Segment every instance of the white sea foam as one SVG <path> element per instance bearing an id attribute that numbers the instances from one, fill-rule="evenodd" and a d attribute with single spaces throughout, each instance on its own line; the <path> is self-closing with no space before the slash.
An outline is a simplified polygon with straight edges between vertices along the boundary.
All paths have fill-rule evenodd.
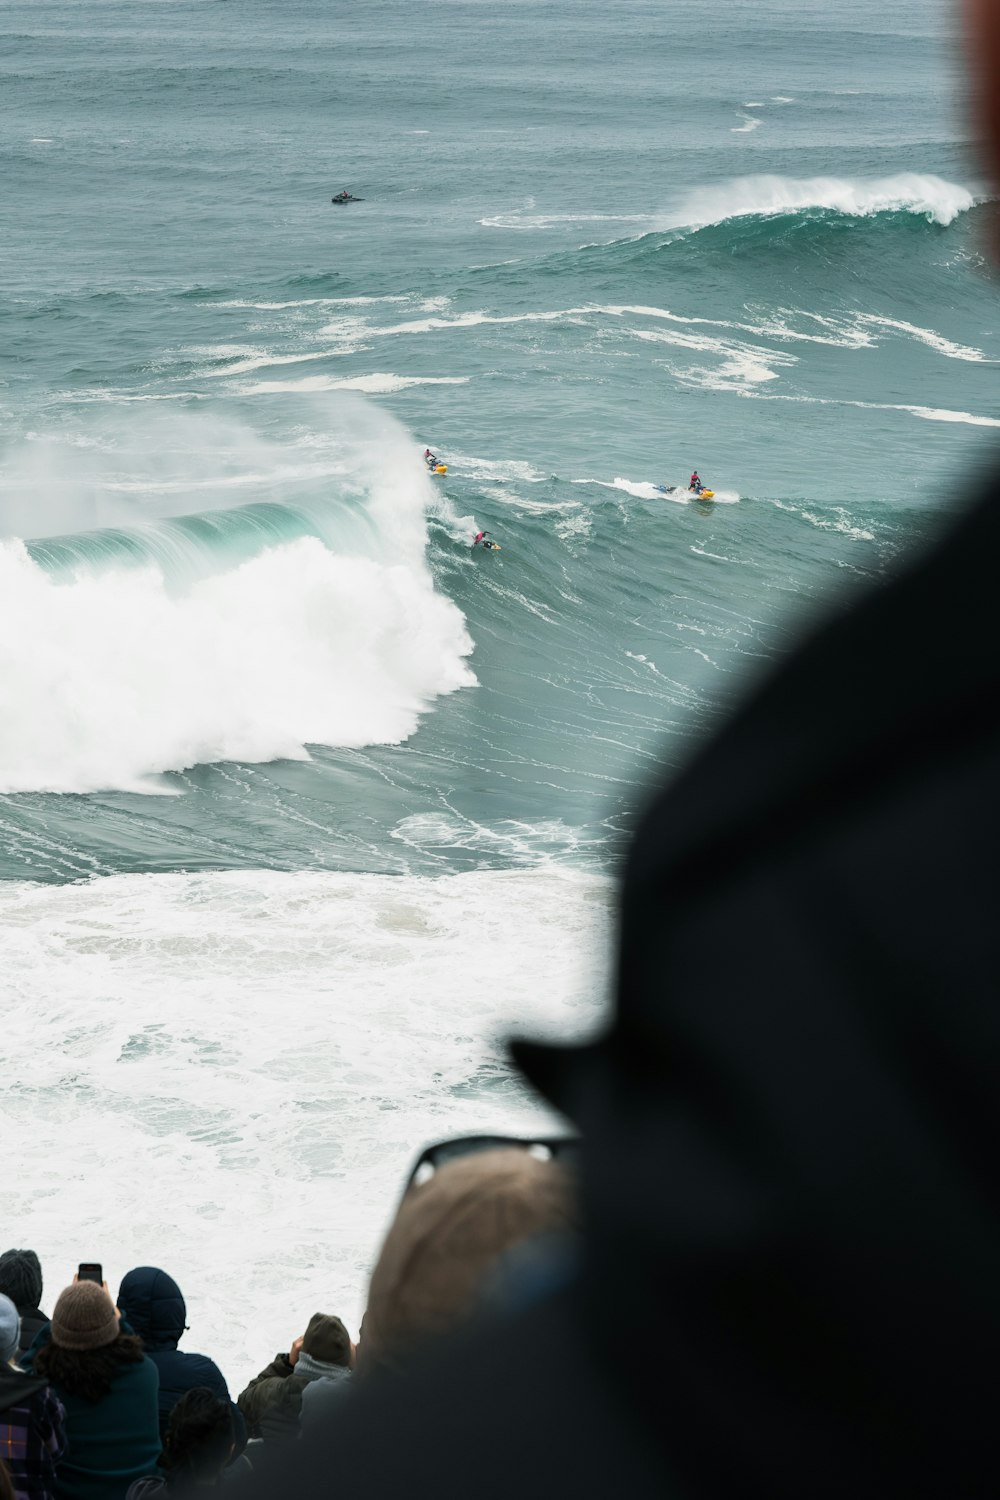
<path id="1" fill-rule="evenodd" d="M 163 479 L 146 477 L 126 480 L 103 480 L 103 488 L 108 494 L 147 497 L 181 496 L 184 511 L 203 505 L 205 491 L 214 497 L 229 490 L 266 489 L 272 493 L 276 487 L 294 485 L 298 482 L 332 478 L 344 474 L 344 464 L 336 459 L 319 460 L 307 463 L 268 464 L 259 471 L 254 471 L 248 454 L 243 457 L 247 467 L 236 473 L 214 473 L 187 475 L 181 478 Z M 233 503 L 244 503 L 250 496 L 234 496 Z M 154 507 L 162 514 L 166 508 L 158 504 Z M 133 513 L 127 519 L 136 520 Z"/>
<path id="2" fill-rule="evenodd" d="M 860 348 L 873 346 L 874 338 L 870 332 L 818 314 L 794 309 L 779 309 L 775 316 L 751 323 L 677 314 L 667 309 L 646 305 L 612 304 L 590 308 L 593 313 L 614 316 L 636 316 L 668 321 L 681 326 L 713 327 L 793 342 L 804 342 L 835 347 Z M 788 326 L 790 317 L 808 319 L 828 329 L 826 334 L 809 333 Z"/>
<path id="3" fill-rule="evenodd" d="M 2 494 L 0 498 L 0 536 L 31 538 L 117 526 L 232 505 L 263 497 L 246 492 L 263 488 L 276 497 L 304 482 L 346 473 L 345 447 L 328 429 L 336 429 L 337 412 L 324 406 L 312 436 L 301 428 L 290 442 L 263 436 L 246 423 L 205 408 L 185 409 L 111 401 L 98 404 L 83 433 L 68 424 L 11 446 L 4 454 Z"/>
<path id="4" fill-rule="evenodd" d="M 932 408 L 918 405 L 900 405 L 896 406 L 887 406 L 883 409 L 900 410 L 929 421 L 943 422 L 986 427 L 1000 427 L 1000 419 L 949 409 Z"/>
<path id="5" fill-rule="evenodd" d="M 604 1007 L 613 889 L 604 877 L 549 865 L 506 872 L 480 871 L 437 878 L 265 872 L 118 876 L 67 886 L 6 882 L 0 889 L 0 921 L 4 934 L 4 1035 L 7 1056 L 32 1060 L 14 1071 L 2 1094 L 4 1138 L 20 1143 L 5 1172 L 5 1231 L 10 1241 L 38 1248 L 53 1295 L 70 1277 L 84 1247 L 104 1264 L 112 1288 L 134 1264 L 160 1263 L 176 1276 L 187 1295 L 191 1345 L 217 1357 L 235 1391 L 321 1307 L 359 1328 L 368 1271 L 416 1150 L 430 1140 L 471 1131 L 549 1131 L 556 1122 L 510 1078 L 498 1040 L 514 1031 L 570 1037 L 591 1031 Z"/>
<path id="6" fill-rule="evenodd" d="M 281 355 L 258 349 L 221 347 L 216 349 L 192 349 L 190 353 L 205 355 L 219 361 L 229 361 L 224 367 L 207 369 L 200 372 L 201 378 L 226 377 L 248 373 L 264 368 L 305 363 L 330 358 L 330 350 L 304 352 L 288 355 Z"/>
<path id="7" fill-rule="evenodd" d="M 874 541 L 874 533 L 869 529 L 856 525 L 845 510 L 838 508 L 828 514 L 821 514 L 778 500 L 772 500 L 772 505 L 777 509 L 797 515 L 818 529 L 836 532 L 854 540 Z"/>
<path id="8" fill-rule="evenodd" d="M 694 499 L 685 484 L 677 484 L 670 492 L 665 492 L 652 482 L 635 482 L 617 476 L 610 485 L 604 481 L 592 481 L 604 487 L 618 489 L 639 498 L 657 501 L 667 500 L 682 504 L 686 504 Z M 733 504 L 738 502 L 741 497 L 738 491 L 713 489 L 711 500 L 723 504 Z"/>
<path id="9" fill-rule="evenodd" d="M 588 536 L 592 530 L 593 522 L 591 515 L 583 510 L 579 510 L 574 513 L 562 516 L 555 524 L 554 529 L 555 533 L 561 540 L 570 541 L 578 537 Z"/>
<path id="10" fill-rule="evenodd" d="M 736 127 L 732 127 L 731 133 L 748 133 L 757 129 L 762 123 L 761 119 L 757 117 L 747 115 L 742 117 L 745 122 L 741 125 Z"/>
<path id="11" fill-rule="evenodd" d="M 686 504 L 689 497 L 686 491 L 679 487 L 672 492 L 665 493 L 657 488 L 652 482 L 634 482 L 621 477 L 616 477 L 611 484 L 604 486 L 621 490 L 638 498 L 660 501 L 669 500 L 677 503 Z"/>
<path id="12" fill-rule="evenodd" d="M 874 402 L 844 398 L 825 398 L 802 395 L 767 394 L 748 389 L 737 393 L 756 399 L 782 401 L 800 404 L 842 406 L 881 411 L 896 411 L 912 415 L 924 420 L 984 427 L 1000 427 L 1000 418 L 990 417 L 952 409 L 933 408 L 914 404 Z"/>
<path id="13" fill-rule="evenodd" d="M 316 297 L 278 301 L 263 301 L 241 298 L 222 300 L 211 305 L 215 307 L 268 311 L 288 310 L 301 307 L 324 306 L 372 306 L 382 304 L 403 304 L 419 300 L 409 294 L 401 295 L 335 297 Z"/>
<path id="14" fill-rule="evenodd" d="M 645 214 L 617 214 L 595 213 L 553 214 L 529 214 L 515 211 L 485 217 L 477 221 L 481 226 L 489 228 L 511 229 L 520 231 L 541 230 L 563 225 L 601 222 L 618 223 L 652 223 L 651 215 Z"/>
<path id="15" fill-rule="evenodd" d="M 264 394 L 314 392 L 338 390 L 353 391 L 376 395 L 400 392 L 413 387 L 431 385 L 458 385 L 468 383 L 470 376 L 404 376 L 388 373 L 371 373 L 352 377 L 314 376 L 286 382 L 278 381 L 247 384 L 243 388 L 244 394 Z"/>
<path id="16" fill-rule="evenodd" d="M 702 388 L 726 390 L 762 384 L 778 378 L 778 369 L 798 364 L 797 355 L 760 346 L 683 332 L 634 329 L 633 336 L 647 342 L 670 345 L 699 352 L 721 361 L 718 365 L 709 366 L 703 362 L 674 372 L 687 384 Z"/>
<path id="17" fill-rule="evenodd" d="M 547 482 L 551 476 L 539 470 L 524 460 L 498 458 L 484 459 L 455 451 L 449 457 L 449 468 L 459 469 L 462 473 L 474 478 L 503 482 L 513 482 L 534 484 Z"/>
<path id="18" fill-rule="evenodd" d="M 973 207 L 980 197 L 971 189 L 930 174 L 904 173 L 892 177 L 869 179 L 814 178 L 797 179 L 774 176 L 755 176 L 734 180 L 716 187 L 704 187 L 691 194 L 670 217 L 667 227 L 703 227 L 741 217 L 777 215 L 822 208 L 860 218 L 887 211 L 907 211 L 944 225 L 949 224 L 960 214 Z"/>
<path id="19" fill-rule="evenodd" d="M 932 330 L 905 321 L 874 314 L 859 314 L 856 319 L 861 325 L 872 328 L 880 328 L 904 333 L 949 358 L 978 363 L 994 363 L 978 348 L 953 342 Z"/>
<path id="20" fill-rule="evenodd" d="M 585 308 L 573 308 L 564 310 L 540 311 L 505 315 L 490 313 L 484 310 L 471 311 L 451 317 L 431 316 L 382 327 L 368 328 L 368 335 L 373 338 L 406 334 L 418 334 L 441 330 L 452 330 L 478 327 L 484 325 L 511 325 L 523 323 L 542 323 L 562 320 L 581 321 L 591 309 Z M 323 329 L 322 333 L 328 333 L 331 329 Z"/>

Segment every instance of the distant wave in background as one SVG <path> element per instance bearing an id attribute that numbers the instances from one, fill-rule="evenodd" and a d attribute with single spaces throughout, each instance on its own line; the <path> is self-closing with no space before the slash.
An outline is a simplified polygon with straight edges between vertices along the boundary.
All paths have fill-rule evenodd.
<path id="1" fill-rule="evenodd" d="M 693 191 L 669 218 L 676 224 L 698 228 L 750 217 L 772 217 L 794 214 L 828 213 L 863 218 L 886 213 L 912 214 L 945 227 L 986 197 L 983 191 L 950 182 L 936 175 L 907 172 L 888 177 L 868 179 L 844 179 L 835 177 L 791 178 L 774 175 L 751 176 Z"/>

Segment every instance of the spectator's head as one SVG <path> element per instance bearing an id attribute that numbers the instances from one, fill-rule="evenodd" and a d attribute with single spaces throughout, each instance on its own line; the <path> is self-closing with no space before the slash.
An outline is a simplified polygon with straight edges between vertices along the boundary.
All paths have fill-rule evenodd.
<path id="1" fill-rule="evenodd" d="M 43 1290 L 42 1273 L 38 1255 L 31 1249 L 11 1249 L 0 1254 L 0 1292 L 9 1297 L 20 1310 L 40 1307 Z"/>
<path id="2" fill-rule="evenodd" d="M 320 1363 L 349 1367 L 352 1362 L 352 1343 L 347 1329 L 338 1316 L 316 1313 L 311 1317 L 303 1339 L 301 1354 Z"/>
<path id="3" fill-rule="evenodd" d="M 60 1389 L 95 1402 L 107 1395 L 120 1365 L 143 1360 L 143 1349 L 139 1338 L 121 1333 L 118 1312 L 106 1288 L 90 1281 L 77 1281 L 63 1291 L 56 1302 L 50 1325 L 51 1340 L 39 1349 L 34 1360 L 34 1370 Z"/>
<path id="4" fill-rule="evenodd" d="M 445 1162 L 426 1183 L 409 1188 L 386 1238 L 372 1277 L 359 1352 L 359 1368 L 366 1373 L 376 1366 L 397 1370 L 420 1344 L 455 1328 L 472 1312 L 504 1256 L 534 1238 L 575 1227 L 575 1206 L 571 1183 L 563 1167 L 552 1161 L 542 1161 L 523 1149 L 502 1148 L 473 1154 Z"/>
<path id="5" fill-rule="evenodd" d="M 18 1352 L 21 1324 L 18 1310 L 14 1303 L 8 1296 L 0 1294 L 0 1366 L 8 1364 Z"/>
<path id="6" fill-rule="evenodd" d="M 185 1393 L 172 1408 L 165 1437 L 162 1463 L 171 1486 L 184 1483 L 210 1484 L 217 1479 L 234 1453 L 235 1440 L 232 1410 L 229 1402 L 216 1396 L 207 1387 L 195 1387 Z"/>
<path id="7" fill-rule="evenodd" d="M 964 8 L 979 132 L 995 182 L 1000 182 L 1000 11 L 993 0 L 965 0 Z"/>
<path id="8" fill-rule="evenodd" d="M 995 188 L 1000 187 L 1000 10 L 993 0 L 964 0 L 964 7 L 976 129 L 979 137 L 982 157 Z M 995 203 L 988 208 L 992 215 L 992 245 L 994 258 L 1000 261 L 1000 214 Z"/>
<path id="9" fill-rule="evenodd" d="M 119 1333 L 118 1314 L 105 1287 L 90 1281 L 76 1281 L 61 1293 L 56 1303 L 51 1320 L 51 1340 L 59 1348 L 75 1352 L 90 1352 L 101 1348 L 115 1341 Z"/>
<path id="10" fill-rule="evenodd" d="M 123 1279 L 118 1294 L 117 1305 L 130 1326 L 148 1348 L 175 1348 L 186 1327 L 186 1305 L 178 1284 L 164 1271 L 155 1267 L 143 1266 L 132 1269 Z"/>

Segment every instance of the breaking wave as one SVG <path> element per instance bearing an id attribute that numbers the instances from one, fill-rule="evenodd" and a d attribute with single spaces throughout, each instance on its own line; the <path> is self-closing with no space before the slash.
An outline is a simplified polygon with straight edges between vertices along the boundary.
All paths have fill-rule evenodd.
<path id="1" fill-rule="evenodd" d="M 345 432 L 329 434 L 341 472 L 323 483 L 324 494 L 298 504 L 264 502 L 175 517 L 133 511 L 121 524 L 26 542 L 14 536 L 0 543 L 0 791 L 167 790 L 150 778 L 201 763 L 308 758 L 308 744 L 355 747 L 404 741 L 435 698 L 476 681 L 465 659 L 473 648 L 460 608 L 436 589 L 426 558 L 428 510 L 446 504 L 434 491 L 406 434 L 388 416 L 365 411 L 352 399 L 353 444 Z M 264 442 L 247 431 L 247 450 L 281 474 L 288 467 L 288 444 Z M 198 419 L 187 414 L 193 442 L 205 453 Z M 141 492 L 144 478 L 153 479 L 133 471 L 129 490 Z M 120 452 L 108 452 L 107 463 L 120 463 Z"/>

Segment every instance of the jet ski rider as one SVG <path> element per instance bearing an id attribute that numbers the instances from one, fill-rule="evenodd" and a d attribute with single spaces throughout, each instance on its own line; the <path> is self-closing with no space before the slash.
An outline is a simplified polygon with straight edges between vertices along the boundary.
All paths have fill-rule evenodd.
<path id="1" fill-rule="evenodd" d="M 689 489 L 699 495 L 705 487 L 700 479 L 697 470 L 692 472 L 689 484 Z"/>

